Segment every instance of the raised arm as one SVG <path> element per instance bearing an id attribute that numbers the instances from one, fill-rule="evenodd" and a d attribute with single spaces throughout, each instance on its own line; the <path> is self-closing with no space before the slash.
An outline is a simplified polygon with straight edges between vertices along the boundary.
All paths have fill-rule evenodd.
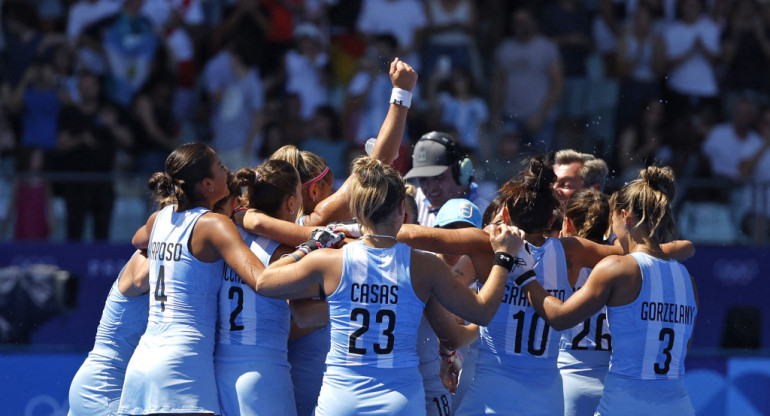
<path id="1" fill-rule="evenodd" d="M 403 138 L 406 122 L 408 107 L 391 103 L 387 115 L 379 132 L 377 140 L 371 156 L 384 162 L 390 164 L 396 157 Z M 349 220 L 352 216 L 347 205 L 349 201 L 348 188 L 350 177 L 336 192 L 317 205 L 315 211 L 307 216 L 304 222 L 305 225 L 315 225 L 322 226 L 332 222 Z M 391 64 L 390 71 L 390 77 L 394 87 L 411 92 L 415 87 L 418 75 L 408 64 L 396 58 Z"/>
<path id="2" fill-rule="evenodd" d="M 385 163 L 390 164 L 395 160 L 401 143 L 403 138 L 406 122 L 407 115 L 409 107 L 404 106 L 391 103 L 388 112 L 379 132 L 376 143 L 372 152 L 371 157 L 380 160 Z M 399 88 L 411 92 L 413 91 L 417 81 L 418 75 L 411 66 L 395 57 L 390 66 L 390 75 L 392 82 L 394 88 Z"/>

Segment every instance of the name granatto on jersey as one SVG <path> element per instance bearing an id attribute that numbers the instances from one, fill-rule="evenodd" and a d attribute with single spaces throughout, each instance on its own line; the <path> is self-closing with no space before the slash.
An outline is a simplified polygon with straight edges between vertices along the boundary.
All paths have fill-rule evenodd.
<path id="1" fill-rule="evenodd" d="M 685 305 L 673 303 L 657 302 L 648 302 L 646 301 L 641 303 L 640 317 L 642 320 L 691 325 L 693 324 L 696 311 L 696 307 L 691 305 Z"/>
<path id="2" fill-rule="evenodd" d="M 530 306 L 526 292 L 516 285 L 506 285 L 504 293 L 501 302 L 503 304 L 511 304 L 518 306 L 526 307 Z M 558 298 L 563 302 L 566 298 L 566 291 L 563 289 L 545 289 L 550 295 Z"/>

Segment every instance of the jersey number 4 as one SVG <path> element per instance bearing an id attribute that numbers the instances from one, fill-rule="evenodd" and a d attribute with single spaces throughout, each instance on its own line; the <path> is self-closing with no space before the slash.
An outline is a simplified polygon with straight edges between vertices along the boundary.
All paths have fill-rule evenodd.
<path id="1" fill-rule="evenodd" d="M 395 322 L 396 316 L 394 311 L 386 309 L 381 309 L 376 314 L 375 319 L 377 323 L 382 324 L 387 317 L 387 326 L 381 333 L 388 339 L 384 347 L 379 343 L 373 344 L 373 349 L 376 354 L 388 354 L 392 352 L 394 345 L 395 338 L 393 332 L 395 328 Z M 357 339 L 369 330 L 370 317 L 370 313 L 367 309 L 359 308 L 355 308 L 351 311 L 350 320 L 355 322 L 359 322 L 359 317 L 362 324 L 360 328 L 353 332 L 349 337 L 349 353 L 363 355 L 367 353 L 366 348 L 357 347 Z"/>
<path id="2" fill-rule="evenodd" d="M 161 312 L 165 312 L 165 302 L 167 301 L 167 297 L 165 294 L 165 285 L 164 266 L 160 265 L 158 273 L 154 295 L 155 301 L 159 301 L 161 308 Z"/>

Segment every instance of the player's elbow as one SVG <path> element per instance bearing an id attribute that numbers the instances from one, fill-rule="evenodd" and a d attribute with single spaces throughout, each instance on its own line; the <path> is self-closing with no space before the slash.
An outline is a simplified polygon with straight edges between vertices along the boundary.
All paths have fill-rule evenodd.
<path id="1" fill-rule="evenodd" d="M 559 319 L 552 319 L 550 320 L 546 320 L 548 323 L 554 330 L 559 331 L 563 331 L 573 327 L 575 326 L 570 324 L 567 321 Z"/>

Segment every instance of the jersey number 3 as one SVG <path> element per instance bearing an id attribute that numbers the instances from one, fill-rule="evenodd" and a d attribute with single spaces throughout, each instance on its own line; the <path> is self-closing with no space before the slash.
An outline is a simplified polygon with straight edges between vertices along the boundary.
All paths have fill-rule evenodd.
<path id="1" fill-rule="evenodd" d="M 381 333 L 387 338 L 387 342 L 384 347 L 379 343 L 373 344 L 373 349 L 376 354 L 388 354 L 392 352 L 394 345 L 395 338 L 393 332 L 395 328 L 395 321 L 396 317 L 394 311 L 386 309 L 381 309 L 376 314 L 375 318 L 377 323 L 382 323 L 387 317 L 387 326 Z M 357 339 L 369 330 L 370 313 L 367 309 L 361 308 L 355 308 L 351 311 L 350 320 L 355 322 L 359 322 L 359 316 L 361 319 L 362 326 L 349 336 L 349 344 L 348 353 L 355 354 L 363 355 L 367 353 L 366 348 L 357 347 Z"/>
<path id="2" fill-rule="evenodd" d="M 664 363 L 662 364 L 656 362 L 654 365 L 654 371 L 656 374 L 663 375 L 667 374 L 670 368 L 670 364 L 672 359 L 671 351 L 673 347 L 674 343 L 674 336 L 675 334 L 673 329 L 663 327 L 659 334 L 659 341 L 664 341 L 664 339 L 668 339 L 662 351 L 662 353 L 665 357 Z"/>

